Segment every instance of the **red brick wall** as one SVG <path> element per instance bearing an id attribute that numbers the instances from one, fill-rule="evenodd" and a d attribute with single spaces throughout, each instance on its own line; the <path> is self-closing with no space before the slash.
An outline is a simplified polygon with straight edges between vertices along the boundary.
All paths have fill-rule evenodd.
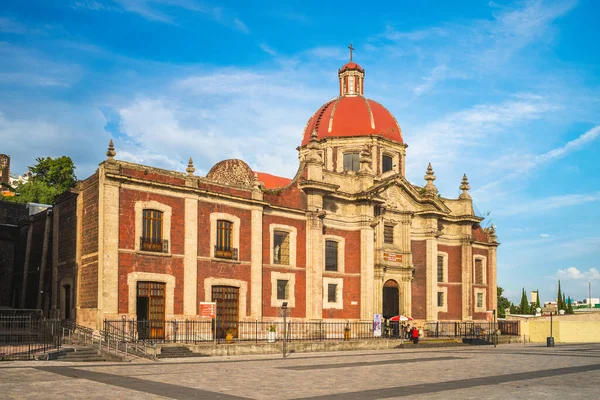
<path id="1" fill-rule="evenodd" d="M 325 231 L 325 235 L 333 235 L 343 237 L 345 240 L 344 273 L 360 273 L 361 271 L 360 267 L 361 259 L 360 231 L 353 231 L 341 230 L 327 227 Z"/>
<path id="2" fill-rule="evenodd" d="M 96 172 L 96 175 L 89 178 L 85 181 L 85 186 L 80 195 L 83 196 L 82 201 L 82 219 L 81 248 L 82 252 L 81 269 L 79 287 L 80 308 L 97 308 L 98 286 L 98 255 L 86 256 L 98 252 L 98 224 L 99 218 L 98 213 L 99 197 L 98 176 Z"/>
<path id="3" fill-rule="evenodd" d="M 448 253 L 448 282 L 462 282 L 462 253 L 461 246 L 452 246 L 438 245 L 438 251 Z"/>
<path id="4" fill-rule="evenodd" d="M 323 309 L 322 314 L 322 318 L 345 319 L 360 319 L 360 277 L 352 277 L 344 276 L 343 291 L 343 304 L 344 308 L 342 310 L 336 309 Z M 322 276 L 340 277 L 328 274 L 324 272 Z M 352 305 L 353 300 L 357 305 Z"/>
<path id="5" fill-rule="evenodd" d="M 183 277 L 183 258 L 177 257 L 166 257 L 125 253 L 119 253 L 119 274 L 118 293 L 119 291 L 118 301 L 119 313 L 128 313 L 128 290 L 127 277 L 130 272 L 142 272 L 157 273 L 171 275 L 175 277 L 174 303 L 174 314 L 183 314 L 183 288 L 184 284 Z"/>
<path id="6" fill-rule="evenodd" d="M 122 167 L 120 173 L 124 175 L 141 179 L 151 181 L 176 185 L 185 186 L 185 178 L 162 174 L 152 168 L 148 168 L 144 170 L 141 170 L 128 167 Z"/>
<path id="7" fill-rule="evenodd" d="M 411 243 L 411 249 L 415 271 L 414 279 L 412 283 L 412 317 L 416 319 L 426 319 L 426 241 L 417 241 L 413 240 Z"/>
<path id="8" fill-rule="evenodd" d="M 138 201 L 155 201 L 170 206 L 172 210 L 170 240 L 169 246 L 172 254 L 184 254 L 184 248 L 185 206 L 184 199 L 180 198 L 120 188 L 119 203 L 120 210 L 119 221 L 119 248 L 133 250 L 135 247 L 135 242 L 140 240 L 135 233 L 135 203 Z"/>
<path id="9" fill-rule="evenodd" d="M 240 261 L 250 261 L 251 257 L 251 211 L 220 204 L 199 202 L 198 209 L 198 255 L 204 257 L 212 257 L 215 249 L 210 249 L 210 237 L 211 233 L 210 216 L 211 213 L 227 213 L 236 216 L 240 218 L 240 227 L 239 232 L 240 236 L 238 253 Z"/>
<path id="10" fill-rule="evenodd" d="M 297 232 L 296 239 L 296 267 L 306 267 L 306 221 L 263 214 L 263 251 L 262 255 L 263 259 L 263 264 L 269 264 L 271 253 L 273 246 L 271 242 L 270 231 L 270 224 L 278 224 L 291 226 L 296 228 Z"/>
<path id="11" fill-rule="evenodd" d="M 306 318 L 306 273 L 302 270 L 287 270 L 280 268 L 263 267 L 262 284 L 263 284 L 262 297 L 262 312 L 265 317 L 276 317 L 279 310 L 277 307 L 271 307 L 271 297 L 272 291 L 271 276 L 271 272 L 294 273 L 295 275 L 295 284 L 294 291 L 295 307 L 290 309 L 290 316 L 294 318 Z"/>
<path id="12" fill-rule="evenodd" d="M 250 315 L 251 311 L 251 265 L 246 264 L 221 262 L 210 260 L 198 260 L 198 302 L 211 300 L 205 297 L 205 290 L 204 285 L 205 279 L 210 278 L 233 279 L 247 282 L 246 315 Z"/>
<path id="13" fill-rule="evenodd" d="M 252 199 L 252 194 L 250 188 L 247 190 L 238 189 L 230 187 L 214 184 L 203 182 L 199 182 L 199 188 L 213 192 L 225 194 L 248 199 Z"/>
<path id="14" fill-rule="evenodd" d="M 264 195 L 264 200 L 273 205 L 305 210 L 307 205 L 306 195 L 303 191 L 298 188 L 296 184 L 292 184 L 292 185 L 280 191 L 266 192 Z"/>
<path id="15" fill-rule="evenodd" d="M 462 320 L 462 285 L 445 285 L 441 284 L 440 286 L 447 287 L 447 298 L 448 312 L 444 313 L 442 312 L 438 313 L 438 320 Z"/>

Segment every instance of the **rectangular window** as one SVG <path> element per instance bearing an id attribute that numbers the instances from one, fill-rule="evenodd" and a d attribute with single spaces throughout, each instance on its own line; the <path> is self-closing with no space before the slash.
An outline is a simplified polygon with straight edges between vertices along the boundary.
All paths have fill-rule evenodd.
<path id="1" fill-rule="evenodd" d="M 328 301 L 329 303 L 333 303 L 337 302 L 337 284 L 328 284 Z"/>
<path id="2" fill-rule="evenodd" d="M 437 303 L 438 307 L 443 307 L 444 305 L 444 293 L 442 292 L 438 292 L 437 295 Z"/>
<path id="3" fill-rule="evenodd" d="M 338 271 L 338 242 L 329 240 L 326 241 L 325 252 L 326 252 L 325 268 L 326 271 Z"/>
<path id="4" fill-rule="evenodd" d="M 384 243 L 391 244 L 395 243 L 394 242 L 394 228 L 395 227 L 386 225 L 385 227 L 384 225 Z"/>
<path id="5" fill-rule="evenodd" d="M 444 282 L 444 257 L 439 255 L 438 254 L 437 261 L 437 281 L 440 282 Z"/>
<path id="6" fill-rule="evenodd" d="M 290 236 L 288 232 L 282 231 L 275 231 L 273 239 L 273 263 L 278 264 L 289 265 Z"/>
<path id="7" fill-rule="evenodd" d="M 359 154 L 358 152 L 356 153 L 345 153 L 343 156 L 344 167 L 344 171 L 351 171 L 358 172 L 359 170 Z"/>
<path id="8" fill-rule="evenodd" d="M 142 235 L 140 248 L 144 251 L 164 252 L 162 236 L 163 238 L 163 212 L 149 209 L 143 210 Z"/>
<path id="9" fill-rule="evenodd" d="M 287 280 L 277 280 L 277 299 L 280 300 L 287 300 L 289 296 L 289 281 Z"/>
<path id="10" fill-rule="evenodd" d="M 477 306 L 478 308 L 482 308 L 483 306 L 483 293 L 477 293 Z"/>
<path id="11" fill-rule="evenodd" d="M 230 250 L 232 241 L 232 223 L 228 221 L 222 220 L 217 220 L 217 238 L 216 245 L 218 250 Z"/>
<path id="12" fill-rule="evenodd" d="M 382 159 L 382 173 L 384 173 L 393 169 L 393 164 L 392 157 L 384 155 Z"/>
<path id="13" fill-rule="evenodd" d="M 475 284 L 483 284 L 483 261 L 480 259 L 476 259 L 475 262 Z"/>

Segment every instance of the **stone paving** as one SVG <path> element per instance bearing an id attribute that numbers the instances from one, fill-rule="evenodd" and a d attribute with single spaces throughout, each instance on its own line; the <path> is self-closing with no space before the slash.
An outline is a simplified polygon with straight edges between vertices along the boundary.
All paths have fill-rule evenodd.
<path id="1" fill-rule="evenodd" d="M 93 399 L 120 398 L 166 399 L 242 399 L 373 399 L 410 397 L 432 399 L 595 399 L 600 398 L 600 344 L 557 345 L 554 349 L 532 344 L 448 348 L 322 353 L 294 353 L 287 357 L 268 355 L 163 360 L 155 363 L 80 363 L 53 361 L 37 362 L 0 362 L 0 398 L 19 399 Z"/>

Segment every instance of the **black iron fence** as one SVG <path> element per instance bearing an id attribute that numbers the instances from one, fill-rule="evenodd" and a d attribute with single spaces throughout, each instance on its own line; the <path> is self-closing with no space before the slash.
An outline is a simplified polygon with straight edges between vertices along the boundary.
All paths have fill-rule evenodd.
<path id="1" fill-rule="evenodd" d="M 519 336 L 519 321 L 497 321 L 494 326 L 494 322 L 456 322 L 438 321 L 438 322 L 425 323 L 424 336 L 429 337 L 440 337 L 467 338 L 486 337 L 493 334 L 494 330 L 498 330 L 500 335 L 509 336 Z"/>
<path id="2" fill-rule="evenodd" d="M 61 342 L 61 322 L 57 319 L 47 319 L 37 318 L 32 315 L 0 315 L 0 360 L 26 360 L 33 359 L 37 353 L 41 353 L 60 348 Z"/>
<path id="3" fill-rule="evenodd" d="M 329 322 L 322 321 L 292 322 L 284 322 L 239 321 L 232 325 L 227 331 L 217 330 L 215 335 L 214 320 L 171 320 L 167 321 L 145 320 L 126 320 L 104 320 L 104 335 L 123 341 L 132 341 L 142 340 L 156 342 L 179 343 L 224 342 L 229 340 L 237 342 L 266 342 L 286 339 L 288 341 L 312 341 L 355 340 L 376 339 L 390 336 L 392 331 L 398 332 L 398 329 L 382 330 L 382 336 L 375 336 L 373 321 Z"/>

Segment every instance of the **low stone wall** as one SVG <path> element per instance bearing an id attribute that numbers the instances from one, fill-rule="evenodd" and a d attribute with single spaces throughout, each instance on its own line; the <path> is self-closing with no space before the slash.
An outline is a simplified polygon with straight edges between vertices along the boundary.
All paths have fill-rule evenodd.
<path id="1" fill-rule="evenodd" d="M 552 333 L 555 343 L 589 343 L 600 342 L 600 312 L 599 314 L 581 315 L 571 315 L 553 316 L 552 321 Z M 530 317 L 521 319 L 521 335 L 529 342 L 545 343 L 547 337 L 551 336 L 550 317 Z M 511 319 L 520 319 L 516 316 Z"/>

